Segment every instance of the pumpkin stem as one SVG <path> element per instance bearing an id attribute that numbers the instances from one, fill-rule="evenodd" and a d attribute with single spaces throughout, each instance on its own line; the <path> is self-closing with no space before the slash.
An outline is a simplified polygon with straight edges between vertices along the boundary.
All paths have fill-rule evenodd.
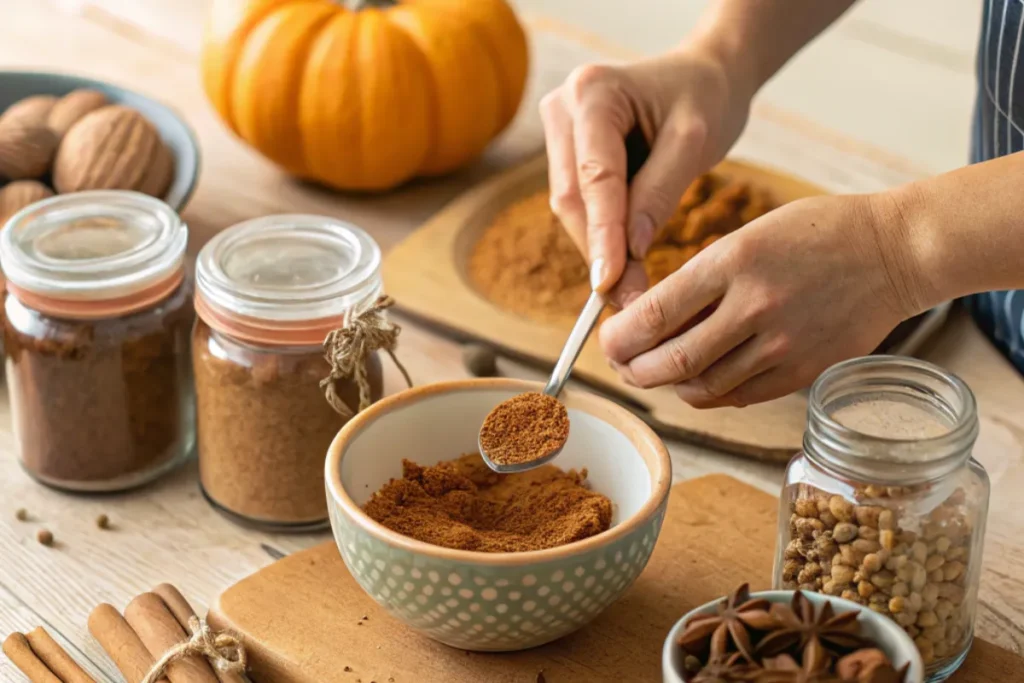
<path id="1" fill-rule="evenodd" d="M 339 0 L 340 3 L 352 11 L 357 11 L 370 8 L 385 9 L 397 4 L 397 0 Z"/>

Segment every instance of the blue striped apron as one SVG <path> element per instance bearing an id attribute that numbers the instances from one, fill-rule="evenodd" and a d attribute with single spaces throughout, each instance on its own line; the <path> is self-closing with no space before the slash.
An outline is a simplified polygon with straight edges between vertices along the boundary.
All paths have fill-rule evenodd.
<path id="1" fill-rule="evenodd" d="M 1024 150 L 1024 67 L 1020 66 L 1024 58 L 1024 3 L 1020 0 L 985 0 L 977 60 L 978 92 L 974 115 L 970 156 L 972 164 Z M 980 327 L 1020 371 L 1024 374 L 1024 291 L 996 291 L 966 297 L 965 302 Z"/>

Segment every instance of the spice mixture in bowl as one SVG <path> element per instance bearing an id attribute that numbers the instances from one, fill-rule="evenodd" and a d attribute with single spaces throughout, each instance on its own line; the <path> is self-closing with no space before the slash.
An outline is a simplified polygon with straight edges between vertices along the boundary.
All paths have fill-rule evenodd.
<path id="1" fill-rule="evenodd" d="M 507 206 L 484 231 L 470 253 L 467 268 L 469 281 L 479 293 L 501 308 L 534 321 L 571 325 L 591 293 L 587 264 L 550 207 L 548 190 L 541 190 Z M 659 231 L 643 265 L 652 285 L 665 278 L 714 241 L 773 209 L 780 202 L 765 189 L 710 172 L 697 178 L 686 191 L 673 215 Z"/>
<path id="2" fill-rule="evenodd" d="M 326 469 L 329 508 L 335 537 L 344 561 L 363 589 L 389 612 L 423 634 L 452 646 L 476 651 L 512 651 L 541 645 L 573 632 L 597 616 L 630 586 L 647 563 L 660 530 L 671 481 L 671 467 L 666 447 L 650 429 L 629 412 L 599 397 L 571 392 L 561 394 L 574 427 L 555 467 L 550 465 L 519 474 L 497 475 L 485 467 L 476 450 L 479 425 L 496 405 L 518 394 L 539 389 L 536 384 L 508 379 L 483 379 L 445 383 L 413 389 L 383 400 L 356 416 L 340 431 L 328 454 Z"/>

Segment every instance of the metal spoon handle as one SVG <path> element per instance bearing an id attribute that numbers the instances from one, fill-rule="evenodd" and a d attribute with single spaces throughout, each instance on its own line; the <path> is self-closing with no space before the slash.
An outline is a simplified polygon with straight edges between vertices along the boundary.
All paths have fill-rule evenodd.
<path id="1" fill-rule="evenodd" d="M 593 291 L 575 323 L 545 388 L 544 393 L 556 398 L 562 390 L 570 375 L 572 368 L 606 304 L 606 296 L 599 292 Z"/>

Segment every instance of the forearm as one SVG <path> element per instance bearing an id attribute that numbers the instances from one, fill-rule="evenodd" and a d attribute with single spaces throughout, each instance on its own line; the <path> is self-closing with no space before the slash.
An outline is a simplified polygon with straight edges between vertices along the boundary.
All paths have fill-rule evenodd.
<path id="1" fill-rule="evenodd" d="M 711 52 L 726 66 L 734 81 L 743 83 L 751 96 L 796 53 L 854 4 L 855 0 L 714 0 L 703 16 L 688 40 L 688 44 L 698 46 Z"/>
<path id="2" fill-rule="evenodd" d="M 1024 193 L 1021 188 L 1024 177 L 1024 153 L 1017 153 L 914 183 L 886 193 L 896 208 L 892 232 L 905 241 L 909 251 L 909 262 L 914 270 L 913 279 L 922 303 L 928 305 L 978 292 L 1015 289 L 1024 289 Z"/>

